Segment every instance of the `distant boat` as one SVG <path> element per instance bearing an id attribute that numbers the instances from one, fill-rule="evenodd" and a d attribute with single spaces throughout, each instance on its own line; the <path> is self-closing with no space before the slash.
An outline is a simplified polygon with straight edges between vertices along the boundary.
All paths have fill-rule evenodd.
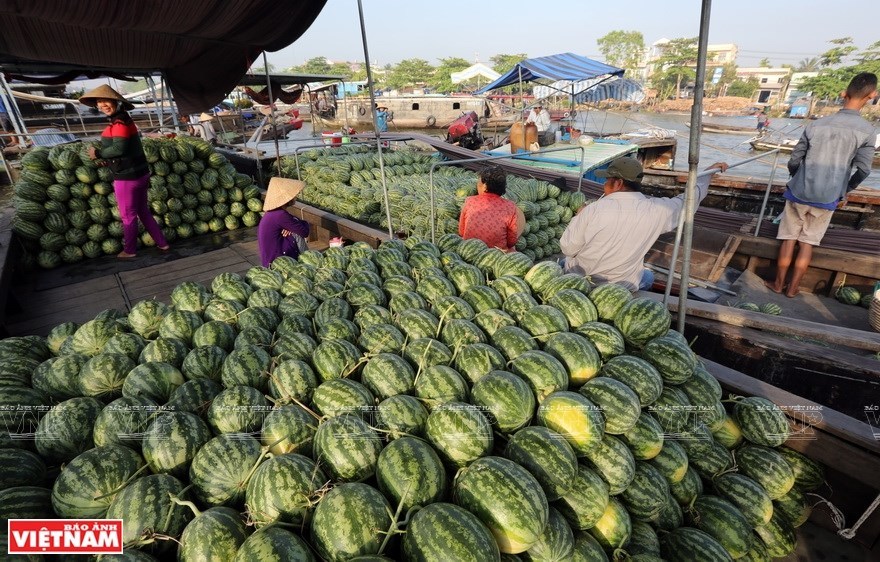
<path id="1" fill-rule="evenodd" d="M 750 144 L 754 150 L 763 151 L 768 151 L 778 149 L 784 153 L 791 153 L 796 145 L 798 141 L 793 139 L 783 139 L 779 141 L 766 140 L 761 138 L 755 138 L 750 141 Z M 875 150 L 872 162 L 872 167 L 880 167 L 880 150 Z"/>
<path id="2" fill-rule="evenodd" d="M 756 135 L 756 128 L 752 127 L 736 126 L 717 123 L 702 122 L 702 131 L 706 133 L 735 134 L 752 135 Z M 686 122 L 686 126 L 690 127 L 690 122 Z"/>

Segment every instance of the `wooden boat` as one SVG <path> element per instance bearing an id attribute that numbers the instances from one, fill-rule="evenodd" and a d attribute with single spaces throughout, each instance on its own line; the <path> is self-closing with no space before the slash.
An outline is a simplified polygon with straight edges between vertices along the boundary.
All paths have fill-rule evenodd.
<path id="1" fill-rule="evenodd" d="M 749 135 L 755 135 L 757 132 L 755 127 L 736 126 L 717 123 L 703 122 L 701 130 L 705 133 L 734 134 Z M 686 122 L 685 125 L 690 129 L 690 122 Z"/>
<path id="2" fill-rule="evenodd" d="M 773 140 L 763 137 L 757 137 L 751 140 L 749 143 L 754 150 L 762 151 L 766 151 L 778 149 L 784 153 L 791 153 L 797 143 L 797 139 L 789 139 Z"/>

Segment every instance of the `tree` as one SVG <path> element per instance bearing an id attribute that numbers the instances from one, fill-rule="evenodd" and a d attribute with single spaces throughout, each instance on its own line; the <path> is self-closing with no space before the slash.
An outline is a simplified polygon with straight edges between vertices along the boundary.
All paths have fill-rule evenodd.
<path id="1" fill-rule="evenodd" d="M 728 95 L 728 89 L 733 82 L 736 81 L 736 75 L 737 67 L 735 63 L 728 63 L 721 67 L 722 71 L 721 75 L 717 83 L 712 83 L 715 71 L 711 69 L 707 70 L 707 78 L 708 82 L 705 89 L 707 95 L 718 96 Z"/>
<path id="2" fill-rule="evenodd" d="M 465 59 L 458 57 L 440 58 L 440 64 L 436 69 L 430 84 L 432 88 L 441 93 L 447 93 L 455 91 L 462 86 L 452 84 L 450 73 L 461 71 L 469 67 L 470 63 Z"/>
<path id="3" fill-rule="evenodd" d="M 841 64 L 845 58 L 858 49 L 852 45 L 853 39 L 850 37 L 834 39 L 829 42 L 836 46 L 828 50 L 819 56 L 822 66 L 828 67 Z"/>
<path id="4" fill-rule="evenodd" d="M 681 87 L 683 79 L 691 79 L 695 77 L 695 69 L 697 54 L 697 38 L 675 38 L 666 44 L 663 54 L 653 62 L 660 70 L 652 76 L 652 81 L 655 87 L 666 97 L 671 93 L 676 99 L 680 97 Z"/>
<path id="5" fill-rule="evenodd" d="M 529 57 L 524 53 L 520 53 L 518 54 L 500 54 L 490 57 L 490 60 L 493 64 L 493 69 L 501 74 L 504 74 L 516 66 L 516 64 Z"/>
<path id="6" fill-rule="evenodd" d="M 329 74 L 331 75 L 342 76 L 350 80 L 352 73 L 351 68 L 349 64 L 344 62 L 335 62 L 330 67 Z"/>
<path id="7" fill-rule="evenodd" d="M 598 47 L 603 54 L 607 63 L 631 71 L 639 67 L 645 48 L 644 39 L 641 32 L 635 31 L 613 30 L 597 40 Z"/>
<path id="8" fill-rule="evenodd" d="M 766 68 L 771 68 L 772 66 L 769 59 L 765 57 L 761 59 L 759 63 L 759 67 Z"/>
<path id="9" fill-rule="evenodd" d="M 820 67 L 820 61 L 818 57 L 812 57 L 803 59 L 798 63 L 795 70 L 798 72 L 810 72 L 817 71 Z"/>
<path id="10" fill-rule="evenodd" d="M 734 80 L 727 89 L 727 95 L 730 96 L 750 98 L 759 87 L 759 83 L 756 77 L 752 77 L 745 81 L 738 79 Z"/>
<path id="11" fill-rule="evenodd" d="M 431 79 L 435 70 L 426 60 L 414 58 L 401 61 L 393 67 L 387 79 L 387 84 L 393 88 L 401 88 L 407 86 L 426 85 Z"/>
<path id="12" fill-rule="evenodd" d="M 827 67 L 821 69 L 818 76 L 809 78 L 802 81 L 799 86 L 800 90 L 811 92 L 813 100 L 835 100 L 847 86 L 852 77 L 861 72 L 867 72 L 880 73 L 880 40 L 859 51 L 856 47 L 851 45 L 852 38 L 833 39 L 831 43 L 837 45 L 821 55 L 822 64 Z M 831 65 L 842 65 L 844 58 L 857 53 L 853 58 L 856 64 L 834 68 L 830 68 Z"/>
<path id="13" fill-rule="evenodd" d="M 268 63 L 268 68 L 263 66 L 252 66 L 249 71 L 252 74 L 262 74 L 262 75 L 274 73 L 276 67 L 272 63 Z"/>
<path id="14" fill-rule="evenodd" d="M 302 66 L 297 67 L 297 71 L 306 74 L 331 74 L 332 67 L 325 57 L 321 56 L 307 60 Z"/>

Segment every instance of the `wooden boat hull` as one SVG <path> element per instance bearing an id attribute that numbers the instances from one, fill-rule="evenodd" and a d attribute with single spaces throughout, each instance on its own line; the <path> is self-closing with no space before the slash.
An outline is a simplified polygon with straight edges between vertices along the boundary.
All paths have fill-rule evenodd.
<path id="1" fill-rule="evenodd" d="M 733 126 L 721 124 L 703 122 L 701 129 L 704 133 L 729 134 L 746 135 L 755 135 L 759 133 L 755 127 L 751 127 Z M 690 129 L 690 122 L 686 122 L 686 126 Z"/>

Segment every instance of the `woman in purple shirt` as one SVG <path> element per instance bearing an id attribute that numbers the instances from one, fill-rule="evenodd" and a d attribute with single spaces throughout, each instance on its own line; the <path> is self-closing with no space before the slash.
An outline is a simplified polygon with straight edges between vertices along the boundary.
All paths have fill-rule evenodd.
<path id="1" fill-rule="evenodd" d="M 274 177 L 270 181 L 268 191 L 263 206 L 264 214 L 258 226 L 258 245 L 263 267 L 268 267 L 275 258 L 284 255 L 296 259 L 302 250 L 308 249 L 305 238 L 309 235 L 309 225 L 306 221 L 298 219 L 291 214 L 284 208 L 293 202 L 305 186 L 303 182 L 296 180 Z"/>

